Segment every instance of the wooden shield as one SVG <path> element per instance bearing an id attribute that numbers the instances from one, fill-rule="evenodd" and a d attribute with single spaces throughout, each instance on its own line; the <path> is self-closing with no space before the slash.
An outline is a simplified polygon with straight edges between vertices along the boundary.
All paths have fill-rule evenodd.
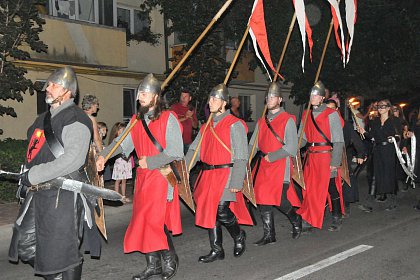
<path id="1" fill-rule="evenodd" d="M 344 146 L 343 148 L 342 161 L 340 167 L 340 171 L 342 179 L 351 187 L 349 169 L 347 159 L 346 150 Z"/>
<path id="2" fill-rule="evenodd" d="M 189 175 L 186 164 L 185 159 L 173 161 L 173 165 L 176 170 L 175 171 L 169 166 L 160 169 L 161 174 L 167 179 L 169 183 L 173 186 L 178 185 L 178 193 L 180 197 L 195 214 L 195 206 L 192 195 L 191 190 L 189 183 Z M 177 177 L 174 172 L 177 172 Z"/>
<path id="3" fill-rule="evenodd" d="M 256 207 L 257 207 L 255 196 L 254 192 L 252 175 L 250 166 L 247 163 L 246 173 L 243 186 L 242 192 L 245 197 Z"/>
<path id="4" fill-rule="evenodd" d="M 91 184 L 100 188 L 104 188 L 104 184 L 103 177 L 98 174 L 96 167 L 96 151 L 95 147 L 91 144 L 88 157 L 88 163 L 86 167 L 86 172 L 89 180 Z M 105 222 L 103 200 L 102 198 L 97 198 L 97 202 L 99 210 L 99 215 L 96 210 L 94 211 L 95 221 L 97 226 L 103 237 L 107 240 L 107 234 Z"/>
<path id="5" fill-rule="evenodd" d="M 300 152 L 298 149 L 296 156 L 292 158 L 293 168 L 293 173 L 292 177 L 295 182 L 302 188 L 305 190 L 306 189 L 305 186 L 303 174 L 303 170 L 301 158 L 300 153 Z"/>

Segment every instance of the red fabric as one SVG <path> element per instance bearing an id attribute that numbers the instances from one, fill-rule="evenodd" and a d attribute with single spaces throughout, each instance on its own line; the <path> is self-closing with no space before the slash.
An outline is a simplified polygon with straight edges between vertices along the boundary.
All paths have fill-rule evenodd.
<path id="1" fill-rule="evenodd" d="M 276 70 L 273 64 L 270 53 L 269 48 L 265 21 L 264 14 L 263 0 L 255 0 L 254 4 L 255 7 L 250 17 L 249 21 L 249 25 L 256 38 L 256 40 L 265 60 L 271 69 L 284 80 L 284 77 L 279 74 Z"/>
<path id="2" fill-rule="evenodd" d="M 310 56 L 310 60 L 312 63 L 312 53 L 313 43 L 312 34 L 312 30 L 311 28 L 308 20 L 306 16 L 305 21 L 305 28 L 307 35 L 309 48 Z"/>
<path id="3" fill-rule="evenodd" d="M 339 23 L 337 15 L 334 8 L 331 5 L 332 19 L 333 17 L 334 31 L 335 37 L 337 45 L 340 50 L 341 55 L 342 53 L 342 49 L 340 37 L 338 33 Z"/>
<path id="4" fill-rule="evenodd" d="M 211 170 L 205 170 L 200 173 L 201 178 L 195 186 L 194 197 L 196 204 L 196 225 L 206 228 L 214 228 L 217 214 L 217 208 L 228 180 L 232 168 L 222 168 Z M 201 127 L 201 134 L 203 138 L 200 150 L 200 160 L 208 164 L 215 165 L 226 164 L 231 163 L 231 155 L 219 142 L 213 135 L 208 127 L 204 135 L 202 133 L 205 126 Z M 214 128 L 215 132 L 229 149 L 231 149 L 230 134 L 230 126 L 237 122 L 242 122 L 247 132 L 247 126 L 243 121 L 232 115 L 227 115 Z M 253 225 L 252 220 L 245 204 L 243 193 L 239 192 L 236 195 L 236 202 L 230 202 L 230 208 L 238 220 L 239 224 Z M 213 125 L 212 121 L 209 125 Z"/>
<path id="5" fill-rule="evenodd" d="M 137 168 L 136 184 L 133 201 L 132 217 L 124 238 L 124 252 L 129 253 L 135 251 L 139 251 L 145 253 L 168 249 L 167 239 L 164 230 L 164 224 L 174 234 L 178 234 L 182 233 L 180 210 L 179 200 L 177 187 L 175 185 L 173 201 L 167 202 L 168 183 L 158 169 L 153 170 Z M 160 153 L 153 144 L 143 128 L 141 121 L 138 121 L 132 130 L 131 135 L 135 148 L 136 153 L 139 158 L 143 156 L 149 157 Z M 148 126 L 152 134 L 164 149 L 166 146 L 166 129 L 170 112 L 164 110 L 158 120 L 151 122 Z M 135 117 L 130 120 L 133 121 Z"/>
<path id="6" fill-rule="evenodd" d="M 292 183 L 293 166 L 291 158 L 289 157 L 270 163 L 263 158 L 261 159 L 261 163 L 256 178 L 255 177 L 255 167 L 253 171 L 253 178 L 255 178 L 254 191 L 257 204 L 268 205 L 273 205 L 280 206 L 281 202 L 281 197 L 283 189 L 284 176 L 286 165 L 286 160 L 290 161 L 290 176 L 289 180 L 291 184 L 288 190 L 287 196 L 291 204 L 296 207 L 300 207 L 301 204 Z M 264 118 L 261 118 L 258 123 L 259 130 L 258 135 L 258 148 L 265 154 L 278 150 L 283 146 L 275 137 L 268 127 Z M 289 119 L 293 118 L 295 121 L 295 117 L 286 112 L 282 112 L 270 123 L 275 132 L 284 140 L 284 134 L 286 125 Z"/>
<path id="7" fill-rule="evenodd" d="M 27 160 L 28 163 L 32 161 L 32 160 L 37 154 L 40 151 L 44 144 L 46 139 L 45 138 L 44 131 L 38 128 L 36 128 L 32 136 L 29 143 L 27 152 L 26 156 Z"/>
<path id="8" fill-rule="evenodd" d="M 195 110 L 194 109 L 192 119 L 189 118 L 181 122 L 183 129 L 182 137 L 183 139 L 183 143 L 186 144 L 191 144 L 192 142 L 192 138 L 193 122 L 198 123 L 198 121 Z M 186 114 L 186 113 L 189 109 L 188 106 L 184 106 L 180 103 L 176 103 L 171 106 L 171 110 L 173 110 L 178 116 L 178 118 L 184 118 Z"/>
<path id="9" fill-rule="evenodd" d="M 328 191 L 330 176 L 331 153 L 308 153 L 306 163 L 304 167 L 304 178 L 306 190 L 302 190 L 303 194 L 303 200 L 301 208 L 297 212 L 306 221 L 313 226 L 318 228 L 322 228 L 325 206 L 327 199 L 331 208 L 330 197 Z M 323 133 L 330 139 L 331 135 L 329 121 L 329 115 L 337 111 L 327 108 L 315 118 L 317 124 Z M 306 139 L 311 143 L 318 142 L 326 142 L 325 140 L 315 127 L 310 116 L 309 115 L 305 129 Z M 336 185 L 340 198 L 342 212 L 344 213 L 344 209 L 342 187 L 340 174 L 339 173 L 335 180 Z M 317 146 L 315 147 L 310 147 L 309 150 L 329 150 L 330 146 Z M 302 114 L 305 115 L 306 111 Z"/>

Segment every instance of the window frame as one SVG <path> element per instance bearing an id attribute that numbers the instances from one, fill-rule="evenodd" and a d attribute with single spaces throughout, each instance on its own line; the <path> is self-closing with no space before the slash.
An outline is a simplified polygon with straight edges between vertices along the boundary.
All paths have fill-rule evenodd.
<path id="1" fill-rule="evenodd" d="M 94 4 L 94 15 L 95 19 L 96 20 L 92 21 L 81 19 L 79 17 L 79 2 L 82 1 L 86 1 L 84 0 L 70 0 L 70 1 L 75 3 L 75 18 L 66 18 L 69 20 L 73 20 L 91 23 L 99 24 L 99 0 L 92 0 Z M 55 17 L 60 18 L 55 7 L 55 0 L 49 0 L 49 14 Z M 116 3 L 115 0 L 114 1 L 114 7 Z"/>
<path id="2" fill-rule="evenodd" d="M 115 3 L 117 4 L 113 7 L 115 8 L 114 13 L 114 26 L 117 27 L 118 19 L 118 8 L 128 10 L 130 14 L 130 20 L 129 27 L 130 25 L 130 30 L 129 30 L 131 34 L 135 34 L 135 25 L 134 23 L 135 11 L 142 12 L 141 10 L 126 5 Z"/>

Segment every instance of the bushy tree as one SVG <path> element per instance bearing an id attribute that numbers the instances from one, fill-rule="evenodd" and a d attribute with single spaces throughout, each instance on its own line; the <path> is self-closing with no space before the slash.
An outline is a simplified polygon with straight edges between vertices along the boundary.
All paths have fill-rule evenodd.
<path id="1" fill-rule="evenodd" d="M 28 0 L 0 0 L 0 99 L 4 101 L 9 100 L 23 101 L 22 93 L 29 91 L 32 95 L 34 92 L 34 85 L 31 80 L 25 78 L 26 69 L 17 66 L 12 62 L 15 60 L 25 60 L 29 58 L 29 53 L 23 49 L 28 48 L 38 52 L 45 52 L 47 47 L 43 42 L 39 40 L 39 34 L 42 30 L 42 26 L 45 22 L 39 15 L 35 5 L 42 4 L 42 1 Z M 17 117 L 16 113 L 12 107 L 6 106 L 0 104 L 0 117 L 10 116 Z"/>

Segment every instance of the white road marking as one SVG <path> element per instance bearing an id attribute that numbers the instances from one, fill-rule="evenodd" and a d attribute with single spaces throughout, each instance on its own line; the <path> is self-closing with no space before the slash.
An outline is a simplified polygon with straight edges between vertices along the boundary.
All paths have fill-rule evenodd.
<path id="1" fill-rule="evenodd" d="M 346 259 L 350 257 L 363 252 L 372 248 L 374 246 L 366 245 L 360 245 L 353 248 L 335 255 L 311 265 L 308 266 L 283 276 L 279 278 L 273 280 L 288 280 L 299 279 L 305 276 L 320 270 L 324 268 Z"/>

